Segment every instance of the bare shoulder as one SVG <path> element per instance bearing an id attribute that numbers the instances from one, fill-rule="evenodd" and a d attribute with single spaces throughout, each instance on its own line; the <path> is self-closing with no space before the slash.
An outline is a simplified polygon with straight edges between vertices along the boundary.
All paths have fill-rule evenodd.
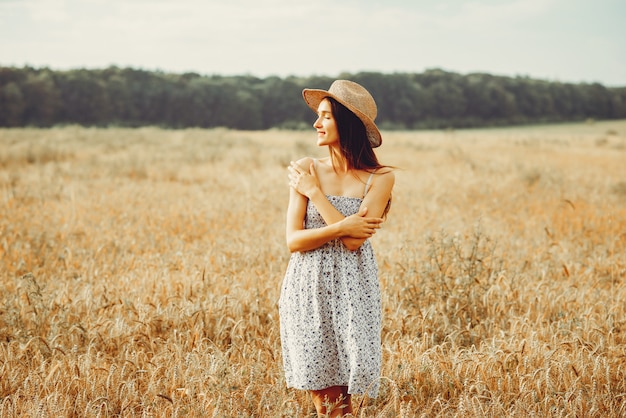
<path id="1" fill-rule="evenodd" d="M 384 168 L 379 170 L 375 173 L 376 181 L 376 182 L 382 185 L 390 186 L 394 186 L 393 185 L 395 181 L 395 174 L 393 169 L 391 168 Z"/>
<path id="2" fill-rule="evenodd" d="M 378 196 L 382 199 L 387 199 L 392 192 L 395 182 L 395 174 L 392 168 L 384 168 L 379 170 L 375 173 L 371 183 L 371 187 L 368 195 Z"/>

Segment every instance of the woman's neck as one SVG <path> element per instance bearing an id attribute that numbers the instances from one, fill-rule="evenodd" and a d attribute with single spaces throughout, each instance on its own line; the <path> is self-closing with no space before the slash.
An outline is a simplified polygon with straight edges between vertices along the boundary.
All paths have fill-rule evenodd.
<path id="1" fill-rule="evenodd" d="M 335 172 L 340 173 L 346 173 L 352 170 L 347 159 L 342 154 L 339 149 L 333 147 L 329 147 L 330 161 L 332 167 Z"/>

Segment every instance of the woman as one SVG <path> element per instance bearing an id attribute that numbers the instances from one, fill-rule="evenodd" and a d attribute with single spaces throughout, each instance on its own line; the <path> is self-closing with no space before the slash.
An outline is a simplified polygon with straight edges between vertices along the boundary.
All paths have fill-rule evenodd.
<path id="1" fill-rule="evenodd" d="M 381 145 L 382 137 L 374 122 L 377 112 L 376 104 L 368 91 L 358 84 L 347 80 L 336 80 L 328 90 L 304 89 L 304 101 L 319 115 L 313 125 L 317 132 L 317 144 L 328 148 L 329 156 L 322 159 L 304 158 L 289 165 L 290 194 L 286 226 L 286 239 L 291 256 L 282 287 L 279 305 L 282 349 L 286 380 L 289 387 L 310 391 L 318 414 L 336 416 L 352 413 L 351 394 L 366 394 L 373 397 L 377 396 L 381 363 L 381 305 L 377 266 L 369 239 L 381 225 L 388 211 L 395 178 L 391 169 L 379 163 L 373 149 Z"/>

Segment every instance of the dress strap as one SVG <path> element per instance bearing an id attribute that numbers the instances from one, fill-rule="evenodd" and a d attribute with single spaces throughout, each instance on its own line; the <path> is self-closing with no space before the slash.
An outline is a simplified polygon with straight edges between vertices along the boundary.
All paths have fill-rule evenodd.
<path id="1" fill-rule="evenodd" d="M 372 172 L 368 178 L 368 179 L 365 186 L 364 191 L 363 197 L 365 197 L 365 196 L 369 190 L 371 183 L 372 177 L 373 179 L 374 172 Z"/>

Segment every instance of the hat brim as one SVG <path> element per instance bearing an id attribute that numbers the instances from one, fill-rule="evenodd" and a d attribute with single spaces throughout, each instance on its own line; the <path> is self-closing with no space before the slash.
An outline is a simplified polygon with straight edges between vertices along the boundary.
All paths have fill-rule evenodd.
<path id="1" fill-rule="evenodd" d="M 328 91 L 319 89 L 303 89 L 302 94 L 303 98 L 306 103 L 313 111 L 317 113 L 320 102 L 325 98 L 330 97 L 343 105 L 356 115 L 363 123 L 365 127 L 369 142 L 374 149 L 382 144 L 382 136 L 378 128 L 372 119 L 348 103 L 345 102 L 341 99 Z"/>

